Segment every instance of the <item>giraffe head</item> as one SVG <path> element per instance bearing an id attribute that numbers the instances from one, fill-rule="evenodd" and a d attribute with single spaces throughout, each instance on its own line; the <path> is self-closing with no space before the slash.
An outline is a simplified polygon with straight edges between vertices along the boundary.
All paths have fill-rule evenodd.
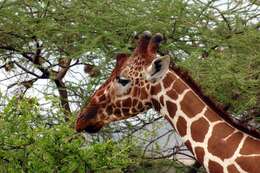
<path id="1" fill-rule="evenodd" d="M 151 87 L 152 83 L 156 83 L 161 80 L 168 70 L 170 62 L 170 56 L 158 56 L 157 51 L 159 45 L 163 39 L 162 35 L 158 33 L 153 36 L 150 32 L 146 31 L 139 37 L 138 44 L 132 55 L 122 54 L 117 55 L 116 60 L 116 65 L 110 76 L 104 84 L 95 92 L 86 106 L 82 108 L 78 115 L 76 126 L 76 130 L 79 132 L 84 130 L 90 133 L 94 133 L 100 130 L 102 127 L 110 122 L 129 118 L 138 114 L 139 113 L 149 109 L 153 106 L 150 95 L 151 95 Z"/>

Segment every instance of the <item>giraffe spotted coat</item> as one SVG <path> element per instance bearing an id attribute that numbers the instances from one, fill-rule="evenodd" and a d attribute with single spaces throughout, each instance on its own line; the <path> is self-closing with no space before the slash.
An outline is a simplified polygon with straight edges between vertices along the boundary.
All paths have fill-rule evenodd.
<path id="1" fill-rule="evenodd" d="M 161 56 L 157 55 L 157 50 L 162 39 L 162 34 L 156 34 L 152 37 L 151 33 L 145 31 L 140 38 L 137 47 L 132 55 L 122 54 L 118 54 L 116 66 L 108 80 L 93 94 L 89 103 L 80 110 L 75 127 L 78 132 L 85 131 L 91 133 L 97 132 L 105 125 L 111 122 L 129 118 L 147 110 L 153 108 L 166 118 L 181 137 L 183 141 L 196 158 L 205 168 L 210 173 L 260 173 L 260 141 L 258 137 L 253 135 L 229 122 L 210 104 L 197 93 L 192 86 L 187 83 L 183 78 L 176 73 L 173 69 L 169 68 L 170 60 L 169 56 Z"/>

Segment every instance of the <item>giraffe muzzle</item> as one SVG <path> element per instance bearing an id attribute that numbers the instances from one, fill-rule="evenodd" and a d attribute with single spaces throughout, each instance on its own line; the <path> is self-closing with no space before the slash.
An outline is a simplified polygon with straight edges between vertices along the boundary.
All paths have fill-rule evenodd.
<path id="1" fill-rule="evenodd" d="M 98 106 L 90 104 L 86 108 L 79 112 L 78 117 L 76 123 L 76 131 L 79 132 L 86 131 L 88 133 L 95 133 L 97 132 L 103 127 L 104 123 L 100 121 L 98 121 L 97 114 L 98 110 Z"/>
<path id="2" fill-rule="evenodd" d="M 93 125 L 89 125 L 91 126 L 87 126 L 84 130 L 85 132 L 90 133 L 95 133 L 99 132 L 102 127 L 103 126 Z"/>
<path id="3" fill-rule="evenodd" d="M 83 119 L 85 118 L 80 118 L 80 116 L 77 120 L 76 125 L 76 131 L 79 132 L 86 131 L 84 132 L 91 133 L 96 133 L 103 127 L 103 123 L 99 122 L 94 122 L 93 120 L 89 121 Z"/>

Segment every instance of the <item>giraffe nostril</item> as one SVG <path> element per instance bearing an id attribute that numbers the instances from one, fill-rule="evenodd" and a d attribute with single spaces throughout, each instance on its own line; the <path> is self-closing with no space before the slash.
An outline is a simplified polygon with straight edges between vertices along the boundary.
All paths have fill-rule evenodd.
<path id="1" fill-rule="evenodd" d="M 97 133 L 99 131 L 101 131 L 99 130 L 103 127 L 102 126 L 96 125 L 89 125 L 91 126 L 87 126 L 84 130 L 85 132 L 90 133 Z"/>

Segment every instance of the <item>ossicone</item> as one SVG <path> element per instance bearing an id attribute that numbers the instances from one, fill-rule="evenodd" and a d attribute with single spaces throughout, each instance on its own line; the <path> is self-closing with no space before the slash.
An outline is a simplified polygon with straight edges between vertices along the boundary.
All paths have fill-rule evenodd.
<path id="1" fill-rule="evenodd" d="M 164 38 L 162 34 L 158 33 L 152 36 L 151 32 L 147 31 L 145 31 L 140 35 L 137 46 L 134 52 L 135 55 L 139 55 L 143 57 L 152 57 L 156 54 L 161 42 L 165 39 Z"/>

